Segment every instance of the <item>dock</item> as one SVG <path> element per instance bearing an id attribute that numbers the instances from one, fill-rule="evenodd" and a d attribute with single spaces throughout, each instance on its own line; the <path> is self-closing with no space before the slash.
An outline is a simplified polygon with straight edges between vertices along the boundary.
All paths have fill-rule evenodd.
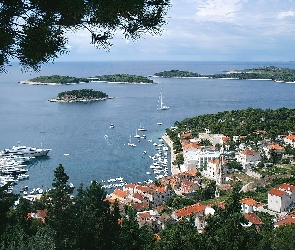
<path id="1" fill-rule="evenodd" d="M 169 147 L 170 148 L 171 158 L 171 174 L 174 175 L 180 173 L 180 171 L 177 165 L 173 165 L 173 163 L 176 158 L 176 154 L 174 154 L 173 147 L 173 143 L 169 136 L 165 134 L 162 137 L 162 138 Z"/>

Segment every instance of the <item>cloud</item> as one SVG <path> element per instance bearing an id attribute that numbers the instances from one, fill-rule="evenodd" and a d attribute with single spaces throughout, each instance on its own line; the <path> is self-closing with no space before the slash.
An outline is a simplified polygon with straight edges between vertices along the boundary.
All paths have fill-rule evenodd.
<path id="1" fill-rule="evenodd" d="M 242 9 L 244 1 L 240 0 L 203 0 L 199 1 L 195 1 L 198 6 L 196 15 L 197 17 L 212 21 L 229 21 L 236 16 L 236 13 Z"/>
<path id="2" fill-rule="evenodd" d="M 282 19 L 286 17 L 294 17 L 295 16 L 295 12 L 290 10 L 290 11 L 283 12 L 279 12 L 277 19 L 278 17 L 278 19 Z"/>

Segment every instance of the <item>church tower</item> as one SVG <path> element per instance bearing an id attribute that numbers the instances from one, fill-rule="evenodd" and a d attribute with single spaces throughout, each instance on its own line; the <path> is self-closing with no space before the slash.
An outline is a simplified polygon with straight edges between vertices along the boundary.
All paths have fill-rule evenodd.
<path id="1" fill-rule="evenodd" d="M 219 161 L 216 168 L 216 185 L 218 186 L 226 183 L 227 165 L 225 161 L 224 152 L 224 150 L 223 145 L 220 149 L 220 152 Z"/>

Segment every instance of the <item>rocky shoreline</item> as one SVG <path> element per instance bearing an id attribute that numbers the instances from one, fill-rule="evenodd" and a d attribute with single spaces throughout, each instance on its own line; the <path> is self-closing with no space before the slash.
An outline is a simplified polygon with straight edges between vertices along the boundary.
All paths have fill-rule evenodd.
<path id="1" fill-rule="evenodd" d="M 101 101 L 109 99 L 113 99 L 116 97 L 109 96 L 108 97 L 102 98 L 95 98 L 89 99 L 91 98 L 74 98 L 76 99 L 70 98 L 54 98 L 47 100 L 50 102 L 59 102 L 64 103 L 81 102 L 88 102 Z"/>

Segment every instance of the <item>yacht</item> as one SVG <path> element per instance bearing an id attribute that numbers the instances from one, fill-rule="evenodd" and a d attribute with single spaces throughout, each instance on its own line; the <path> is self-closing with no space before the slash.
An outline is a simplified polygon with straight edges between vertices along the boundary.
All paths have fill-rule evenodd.
<path id="1" fill-rule="evenodd" d="M 140 123 L 140 128 L 139 126 L 138 131 L 147 131 L 147 128 L 146 130 L 143 126 L 142 127 Z"/>
<path id="2" fill-rule="evenodd" d="M 130 134 L 130 139 L 128 143 L 128 146 L 135 147 L 136 147 L 136 144 L 132 143 L 131 140 L 131 136 Z"/>
<path id="3" fill-rule="evenodd" d="M 9 149 L 5 149 L 1 151 L 0 155 L 3 156 L 8 156 L 15 155 L 25 157 L 33 157 L 46 156 L 51 149 L 47 149 L 31 147 L 23 146 L 19 145 L 19 143 L 18 141 L 18 145 L 13 147 Z"/>
<path id="4" fill-rule="evenodd" d="M 115 125 L 114 124 L 110 124 L 110 128 L 115 128 Z"/>

